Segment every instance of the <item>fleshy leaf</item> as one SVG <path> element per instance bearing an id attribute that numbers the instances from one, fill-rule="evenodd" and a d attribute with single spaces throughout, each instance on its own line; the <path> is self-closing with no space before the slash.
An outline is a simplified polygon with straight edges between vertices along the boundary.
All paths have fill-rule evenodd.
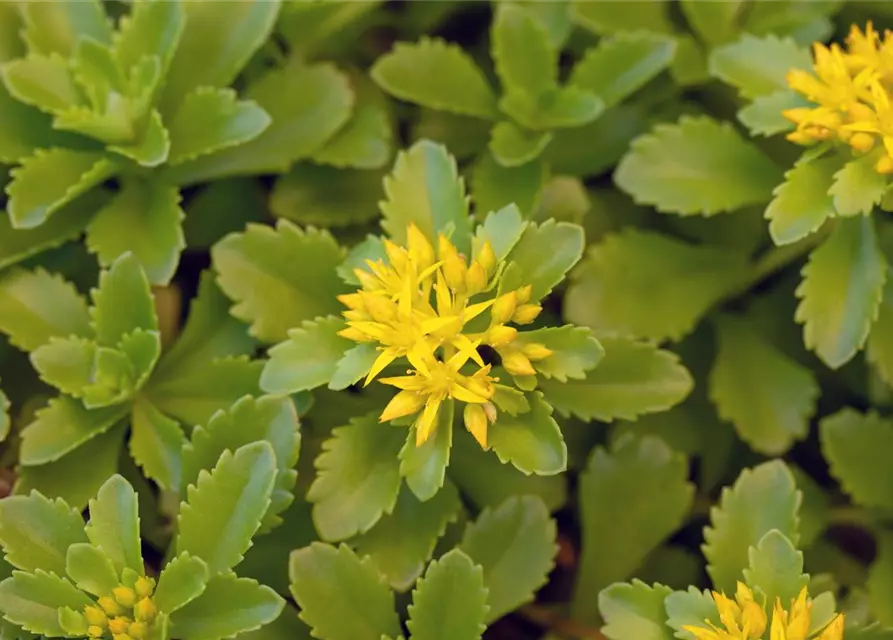
<path id="1" fill-rule="evenodd" d="M 493 128 L 488 148 L 498 163 L 506 167 L 517 167 L 533 161 L 541 154 L 553 138 L 553 134 L 549 132 L 537 132 L 524 129 L 507 120 L 499 121 Z"/>
<path id="2" fill-rule="evenodd" d="M 391 51 L 378 59 L 370 70 L 370 76 L 383 89 L 397 98 L 418 104 L 428 108 L 487 119 L 494 119 L 496 115 L 496 98 L 486 79 L 471 57 L 458 46 L 437 38 L 423 37 L 416 43 L 397 42 Z"/>
<path id="3" fill-rule="evenodd" d="M 697 0 L 681 0 L 680 5 L 687 22 L 692 26 L 697 34 L 710 46 L 715 46 L 731 39 L 740 31 L 740 24 L 745 0 L 731 0 L 719 3 L 702 3 Z"/>
<path id="4" fill-rule="evenodd" d="M 532 343 L 542 344 L 552 351 L 551 355 L 544 359 L 536 361 L 534 366 L 538 374 L 564 382 L 570 379 L 584 379 L 587 372 L 597 366 L 604 354 L 603 348 L 587 329 L 570 325 L 559 327 L 548 327 L 531 331 L 520 332 L 514 341 L 521 345 Z"/>
<path id="5" fill-rule="evenodd" d="M 763 594 L 766 602 L 774 602 L 780 597 L 782 604 L 795 600 L 802 588 L 807 586 L 810 577 L 803 573 L 803 553 L 797 550 L 789 539 L 780 531 L 773 529 L 766 533 L 757 544 L 748 550 L 749 566 L 742 571 L 747 585 Z"/>
<path id="6" fill-rule="evenodd" d="M 350 425 L 334 428 L 331 437 L 323 443 L 323 451 L 314 463 L 319 472 L 307 494 L 307 501 L 314 503 L 313 520 L 323 540 L 343 540 L 371 529 L 384 513 L 391 513 L 396 505 L 400 484 L 398 454 L 405 438 L 405 432 L 387 423 L 379 423 L 375 414 L 352 420 Z"/>
<path id="7" fill-rule="evenodd" d="M 717 48 L 712 51 L 709 58 L 709 70 L 711 75 L 738 89 L 742 96 L 749 99 L 760 97 L 788 87 L 784 77 L 792 68 L 810 70 L 813 64 L 809 49 L 800 46 L 791 38 L 780 38 L 774 35 L 759 37 L 744 33 L 740 40 Z"/>
<path id="8" fill-rule="evenodd" d="M 365 83 L 358 88 L 357 103 L 348 122 L 330 138 L 325 143 L 323 147 L 312 156 L 314 162 L 339 168 L 372 169 L 382 168 L 392 157 L 393 134 L 390 114 L 381 94 L 363 77 L 358 82 Z"/>
<path id="9" fill-rule="evenodd" d="M 80 104 L 81 100 L 66 60 L 56 53 L 46 56 L 30 52 L 26 57 L 8 62 L 2 67 L 2 79 L 9 93 L 19 101 L 48 113 L 58 113 Z"/>
<path id="10" fill-rule="evenodd" d="M 745 274 L 747 258 L 745 254 L 718 247 L 686 243 L 663 234 L 628 228 L 590 248 L 581 266 L 574 274 L 565 299 L 565 315 L 572 322 L 591 327 L 595 332 L 661 341 L 667 339 L 678 340 L 693 330 L 703 315 L 725 294 L 734 288 Z"/>
<path id="11" fill-rule="evenodd" d="M 314 636 L 331 640 L 377 640 L 385 635 L 396 638 L 400 632 L 400 624 L 394 609 L 393 595 L 370 558 L 359 559 L 350 548 L 342 544 L 338 548 L 320 543 L 314 543 L 309 546 L 292 552 L 289 563 L 290 591 L 301 609 L 300 618 L 312 628 Z"/>
<path id="12" fill-rule="evenodd" d="M 280 514 L 294 501 L 292 491 L 298 473 L 293 468 L 297 464 L 301 441 L 297 414 L 293 402 L 287 397 L 264 396 L 258 399 L 247 396 L 237 401 L 228 411 L 216 413 L 205 426 L 196 426 L 193 430 L 189 442 L 183 449 L 183 473 L 181 481 L 181 494 L 185 493 L 187 485 L 196 483 L 202 469 L 212 468 L 224 450 L 236 451 L 240 446 L 259 441 L 266 441 L 272 446 L 276 459 L 277 472 L 270 503 L 261 525 L 261 531 L 267 530 L 281 522 Z"/>
<path id="13" fill-rule="evenodd" d="M 548 402 L 562 415 L 574 415 L 584 420 L 634 419 L 639 415 L 663 411 L 679 403 L 689 395 L 693 386 L 692 377 L 675 354 L 659 349 L 652 345 L 619 338 L 602 338 L 601 343 L 605 351 L 605 356 L 596 368 L 589 372 L 585 380 L 570 380 L 565 383 L 545 379 L 540 381 L 539 386 Z"/>
<path id="14" fill-rule="evenodd" d="M 799 94 L 789 89 L 784 89 L 757 97 L 753 102 L 738 111 L 737 118 L 744 126 L 748 128 L 752 136 L 771 136 L 794 129 L 794 123 L 783 116 L 783 112 L 788 109 L 809 106 L 809 102 Z"/>
<path id="15" fill-rule="evenodd" d="M 650 205 L 665 213 L 708 216 L 766 202 L 770 199 L 773 187 L 780 181 L 781 174 L 775 164 L 751 143 L 746 141 L 727 123 L 720 123 L 708 117 L 683 116 L 676 124 L 658 124 L 652 132 L 636 138 L 617 168 L 614 177 L 616 185 L 632 196 L 637 204 Z"/>
<path id="16" fill-rule="evenodd" d="M 888 277 L 885 283 L 881 304 L 877 319 L 870 329 L 870 333 L 866 345 L 866 358 L 873 366 L 882 379 L 889 385 L 893 385 L 893 278 L 890 278 L 888 269 Z"/>
<path id="17" fill-rule="evenodd" d="M 672 640 L 673 636 L 667 624 L 667 615 L 664 609 L 665 600 L 674 592 L 668 587 L 658 584 L 650 586 L 638 580 L 633 580 L 632 583 L 620 583 L 612 585 L 598 594 L 598 608 L 606 623 L 601 632 L 611 640 L 628 640 L 632 638 L 639 640 Z"/>
<path id="18" fill-rule="evenodd" d="M 603 100 L 606 107 L 614 106 L 643 87 L 670 65 L 676 52 L 676 43 L 673 39 L 645 32 L 621 33 L 600 42 L 598 46 L 589 49 L 584 57 L 574 68 L 569 83 L 593 92 Z"/>
<path id="19" fill-rule="evenodd" d="M 238 449 L 234 454 L 227 450 L 222 455 L 212 471 L 202 470 L 195 485 L 189 485 L 185 502 L 181 504 L 178 520 L 177 553 L 187 552 L 205 561 L 211 575 L 225 573 L 242 560 L 244 552 L 251 546 L 251 540 L 268 508 L 276 474 L 276 456 L 268 442 L 255 442 Z"/>
<path id="20" fill-rule="evenodd" d="M 233 89 L 217 89 L 203 86 L 198 87 L 186 96 L 168 126 L 171 142 L 171 147 L 168 163 L 174 165 L 230 147 L 240 145 L 257 137 L 271 124 L 271 117 L 254 101 L 239 101 Z"/>
<path id="21" fill-rule="evenodd" d="M 137 397 L 131 416 L 131 435 L 129 441 L 129 450 L 131 455 L 146 475 L 163 489 L 174 490 L 180 485 L 182 450 L 186 440 L 183 430 L 178 422 L 167 416 L 145 398 Z M 206 468 L 212 468 L 217 459 L 216 456 Z"/>
<path id="22" fill-rule="evenodd" d="M 171 633 L 176 637 L 204 640 L 219 640 L 232 637 L 258 629 L 276 619 L 285 607 L 285 600 L 272 589 L 249 578 L 241 578 L 232 573 L 224 573 L 211 577 L 201 595 L 186 604 L 171 616 Z"/>
<path id="23" fill-rule="evenodd" d="M 874 412 L 863 414 L 847 407 L 820 421 L 819 430 L 822 452 L 829 464 L 831 472 L 857 504 L 867 507 L 893 508 L 893 471 L 888 464 L 877 464 L 893 441 L 893 423 Z"/>
<path id="24" fill-rule="evenodd" d="M 199 558 L 184 552 L 172 559 L 163 569 L 158 579 L 157 587 L 153 595 L 153 599 L 160 611 L 171 614 L 195 599 L 203 593 L 209 580 L 209 573 L 206 563 Z"/>
<path id="25" fill-rule="evenodd" d="M 108 431 L 127 414 L 128 406 L 114 406 L 91 410 L 85 408 L 81 402 L 66 396 L 60 396 L 50 401 L 46 407 L 36 412 L 35 419 L 23 433 L 20 455 L 20 462 L 24 465 L 40 465 L 57 460 L 87 441 Z"/>
<path id="26" fill-rule="evenodd" d="M 19 569 L 30 571 L 41 569 L 65 576 L 67 549 L 74 544 L 86 541 L 83 520 L 79 512 L 60 500 L 51 500 L 36 491 L 27 496 L 12 496 L 0 501 L 0 538 L 6 562 Z"/>
<path id="27" fill-rule="evenodd" d="M 97 365 L 97 345 L 91 340 L 74 337 L 68 339 L 52 337 L 48 343 L 42 345 L 32 352 L 30 360 L 43 381 L 55 387 L 64 393 L 79 398 L 84 396 L 85 387 L 94 384 Z"/>
<path id="28" fill-rule="evenodd" d="M 765 218 L 769 220 L 769 230 L 773 240 L 778 245 L 790 244 L 817 230 L 827 219 L 835 214 L 834 201 L 828 190 L 831 186 L 833 177 L 839 166 L 839 160 L 832 157 L 797 163 L 792 169 L 785 173 L 785 181 L 777 186 L 773 191 L 774 197 L 765 212 Z"/>
<path id="29" fill-rule="evenodd" d="M 723 489 L 719 505 L 710 509 L 711 525 L 704 529 L 705 544 L 701 547 L 708 562 L 707 570 L 716 589 L 733 594 L 737 580 L 741 579 L 743 569 L 747 566 L 749 549 L 758 543 L 771 529 L 776 529 L 796 545 L 799 540 L 799 521 L 798 512 L 801 501 L 801 494 L 796 488 L 793 476 L 782 460 L 772 460 L 750 469 L 742 471 L 734 485 Z"/>
<path id="30" fill-rule="evenodd" d="M 406 245 L 408 224 L 413 223 L 435 244 L 438 234 L 452 229 L 451 241 L 460 252 L 468 253 L 470 249 L 471 227 L 464 181 L 459 177 L 455 159 L 450 155 L 445 147 L 427 140 L 422 140 L 398 155 L 392 173 L 384 179 L 384 189 L 387 199 L 379 204 L 384 218 L 381 225 L 397 244 Z"/>
<path id="31" fill-rule="evenodd" d="M 292 393 L 309 390 L 332 382 L 334 387 L 344 387 L 340 384 L 334 384 L 334 377 L 339 369 L 339 364 L 350 349 L 355 348 L 355 344 L 349 340 L 338 335 L 339 331 L 345 328 L 344 319 L 334 316 L 328 316 L 313 320 L 304 321 L 300 326 L 288 330 L 288 339 L 269 349 L 269 360 L 265 363 L 260 382 L 261 388 L 268 393 Z"/>
<path id="32" fill-rule="evenodd" d="M 182 225 L 184 215 L 180 205 L 181 198 L 177 189 L 152 181 L 145 182 L 133 180 L 125 182 L 122 189 L 108 205 L 100 209 L 87 228 L 87 246 L 98 258 L 101 265 L 108 267 L 122 254 L 128 251 L 133 252 L 143 268 L 150 283 L 158 285 L 168 284 L 177 267 L 181 250 L 185 247 Z"/>
<path id="33" fill-rule="evenodd" d="M 717 408 L 718 415 L 734 425 L 739 436 L 756 451 L 768 455 L 781 455 L 789 449 L 795 441 L 805 438 L 809 429 L 809 420 L 815 411 L 820 389 L 811 370 L 804 367 L 788 357 L 750 327 L 745 320 L 729 316 L 721 319 L 717 326 L 719 348 L 709 378 L 710 396 Z"/>
<path id="34" fill-rule="evenodd" d="M 335 296 L 349 291 L 335 271 L 345 254 L 329 233 L 309 227 L 305 230 L 281 218 L 274 229 L 264 225 L 249 224 L 246 232 L 227 236 L 212 248 L 213 263 L 219 274 L 218 283 L 226 295 L 237 302 L 230 311 L 237 318 L 251 324 L 250 333 L 266 342 L 277 342 L 286 339 L 288 329 L 299 327 L 303 321 L 332 313 L 337 314 L 344 309 Z"/>
<path id="35" fill-rule="evenodd" d="M 374 343 L 361 343 L 347 350 L 342 357 L 338 360 L 328 385 L 331 390 L 343 390 L 356 383 L 367 375 L 380 353 Z"/>
<path id="36" fill-rule="evenodd" d="M 129 70 L 143 61 L 146 56 L 158 56 L 160 60 L 160 75 L 166 75 L 170 61 L 178 47 L 185 23 L 183 5 L 178 2 L 137 2 L 132 5 L 131 12 L 120 19 L 117 33 L 114 37 L 114 52 L 116 64 L 123 70 Z"/>
<path id="37" fill-rule="evenodd" d="M 146 127 L 139 140 L 130 144 L 121 144 L 109 146 L 108 150 L 119 154 L 135 162 L 142 167 L 154 168 L 162 164 L 168 159 L 171 145 L 169 133 L 165 127 L 160 114 L 157 110 L 152 110 Z"/>
<path id="38" fill-rule="evenodd" d="M 158 327 L 153 298 L 145 273 L 135 255 L 130 252 L 117 257 L 108 270 L 103 271 L 100 275 L 98 287 L 91 290 L 93 305 L 91 313 L 97 341 L 100 345 L 118 346 L 123 338 L 137 329 L 148 331 L 157 331 Z"/>
<path id="39" fill-rule="evenodd" d="M 36 634 L 52 637 L 65 637 L 70 635 L 59 626 L 57 610 L 62 607 L 68 607 L 77 610 L 94 603 L 66 579 L 37 568 L 34 573 L 14 571 L 12 576 L 0 583 L 0 608 L 6 620 Z"/>
<path id="40" fill-rule="evenodd" d="M 491 34 L 492 56 L 505 94 L 517 91 L 527 94 L 534 100 L 547 91 L 557 86 L 557 74 L 558 52 L 551 44 L 547 30 L 534 14 L 517 4 L 501 4 L 497 6 Z"/>
<path id="41" fill-rule="evenodd" d="M 520 226 L 522 214 L 526 219 L 530 217 L 540 202 L 548 177 L 548 169 L 545 163 L 537 160 L 517 167 L 505 167 L 499 164 L 490 153 L 484 153 L 474 167 L 472 174 L 472 197 L 476 214 L 480 219 L 485 214 L 491 214 L 513 205 L 519 214 L 518 222 Z M 482 227 L 478 227 L 475 237 L 475 245 L 480 234 Z M 520 227 L 515 239 L 520 236 Z"/>
<path id="42" fill-rule="evenodd" d="M 439 409 L 433 436 L 420 446 L 416 445 L 416 427 L 412 426 L 399 453 L 400 462 L 399 469 L 400 475 L 405 478 L 407 486 L 421 501 L 431 500 L 444 484 L 452 446 L 455 405 L 454 400 L 447 400 Z"/>
<path id="43" fill-rule="evenodd" d="M 121 476 L 116 474 L 106 481 L 100 489 L 95 500 L 90 501 L 90 521 L 85 530 L 88 537 L 93 544 L 102 549 L 119 573 L 127 568 L 143 576 L 144 571 L 140 541 L 140 532 L 138 512 L 138 498 L 132 486 Z"/>
<path id="44" fill-rule="evenodd" d="M 455 485 L 447 482 L 443 489 L 437 492 L 429 501 L 421 502 L 407 487 L 401 488 L 396 505 L 392 513 L 381 517 L 374 527 L 354 540 L 353 544 L 361 555 L 370 555 L 379 570 L 386 576 L 391 587 L 399 591 L 407 591 L 425 569 L 425 563 L 431 558 L 438 540 L 444 533 L 449 523 L 455 520 L 461 508 L 461 503 Z"/>
<path id="45" fill-rule="evenodd" d="M 676 631 L 675 637 L 685 640 L 698 640 L 695 636 L 681 627 L 686 626 L 704 626 L 705 621 L 720 626 L 722 625 L 717 609 L 710 590 L 700 590 L 693 586 L 689 586 L 687 591 L 676 591 L 666 596 L 664 602 L 667 618 L 666 624 Z"/>
<path id="46" fill-rule="evenodd" d="M 827 193 L 833 197 L 835 211 L 842 216 L 857 216 L 861 214 L 868 215 L 881 200 L 888 186 L 887 176 L 879 173 L 874 169 L 877 159 L 877 154 L 867 154 L 845 164 L 834 176 L 834 181 Z"/>
<path id="47" fill-rule="evenodd" d="M 17 269 L 6 272 L 0 279 L 0 330 L 8 336 L 11 344 L 25 351 L 33 351 L 53 337 L 79 336 L 84 337 L 91 335 L 90 320 L 85 300 L 79 295 L 74 287 L 59 276 L 40 269 L 31 271 Z"/>
<path id="48" fill-rule="evenodd" d="M 518 91 L 507 93 L 499 102 L 500 109 L 523 126 L 534 131 L 542 131 L 554 128 L 576 128 L 592 122 L 603 112 L 605 107 L 603 101 L 592 92 L 572 84 L 571 86 L 552 89 L 537 97 Z"/>
<path id="49" fill-rule="evenodd" d="M 659 438 L 652 436 L 638 437 L 626 436 L 617 441 L 610 452 L 600 447 L 593 452 L 586 470 L 580 477 L 580 496 L 582 527 L 582 549 L 573 607 L 577 617 L 592 620 L 591 594 L 597 593 L 614 583 L 628 578 L 642 563 L 645 558 L 683 524 L 692 506 L 695 486 L 688 482 L 688 461 Z"/>
<path id="50" fill-rule="evenodd" d="M 88 37 L 105 44 L 111 43 L 112 27 L 105 13 L 102 3 L 97 0 L 87 0 L 76 4 L 60 3 L 47 3 L 27 4 L 22 7 L 22 17 L 25 28 L 22 36 L 31 50 L 46 54 L 54 52 L 68 56 L 79 38 Z"/>
<path id="51" fill-rule="evenodd" d="M 96 596 L 108 595 L 120 582 L 120 576 L 109 558 L 103 550 L 89 543 L 76 543 L 68 548 L 66 560 L 66 573 L 80 589 Z"/>
<path id="52" fill-rule="evenodd" d="M 507 262 L 514 263 L 519 285 L 530 285 L 532 288 L 530 302 L 537 302 L 551 292 L 554 287 L 564 280 L 565 275 L 582 257 L 585 241 L 582 227 L 566 222 L 556 222 L 551 219 L 539 225 L 532 223 L 526 226 L 522 235 L 506 257 Z M 551 249 L 544 257 L 542 248 L 547 246 Z"/>
<path id="53" fill-rule="evenodd" d="M 453 549 L 438 560 L 432 562 L 413 592 L 413 602 L 408 608 L 409 618 L 406 625 L 416 640 L 479 640 L 486 627 L 484 622 L 488 609 L 487 603 L 488 591 L 484 585 L 483 570 L 460 550 Z"/>
<path id="54" fill-rule="evenodd" d="M 31 155 L 37 150 L 66 144 L 69 140 L 69 135 L 53 130 L 50 116 L 20 102 L 10 95 L 5 86 L 0 81 L 0 113 L 5 124 L 0 132 L 0 160 L 7 164 L 15 164 L 21 159 Z M 12 22 L 4 15 L 2 24 L 6 26 Z"/>
<path id="55" fill-rule="evenodd" d="M 842 219 L 822 245 L 812 251 L 808 264 L 802 269 L 803 279 L 795 292 L 800 301 L 794 319 L 804 325 L 803 335 L 805 345 L 816 353 L 828 367 L 836 369 L 851 359 L 866 341 L 871 326 L 879 312 L 887 270 L 884 258 L 878 247 L 873 222 L 870 218 Z"/>
<path id="56" fill-rule="evenodd" d="M 467 527 L 459 548 L 484 570 L 484 584 L 488 590 L 487 603 L 489 607 L 485 621 L 489 624 L 533 599 L 535 593 L 546 581 L 556 553 L 556 526 L 541 500 L 530 495 L 507 500 L 495 510 L 485 509 L 474 522 Z"/>
<path id="57" fill-rule="evenodd" d="M 528 396 L 531 410 L 514 416 L 506 412 L 500 412 L 495 422 L 488 427 L 487 436 L 488 444 L 503 463 L 511 463 L 524 474 L 553 475 L 565 471 L 567 467 L 567 448 L 558 425 L 552 415 L 552 407 L 543 400 L 542 394 L 536 392 Z"/>
<path id="58" fill-rule="evenodd" d="M 20 165 L 9 173 L 14 179 L 5 189 L 9 197 L 8 212 L 14 228 L 25 229 L 36 227 L 46 221 L 49 216 L 74 199 L 113 175 L 116 166 L 100 154 L 57 148 L 46 150 L 38 150 L 32 155 L 22 160 Z"/>
<path id="59" fill-rule="evenodd" d="M 573 15 L 576 22 L 587 29 L 598 35 L 620 32 L 641 30 L 664 34 L 672 33 L 674 27 L 669 19 L 667 5 L 660 3 L 643 2 L 630 5 L 625 3 L 607 4 L 578 1 L 572 3 Z"/>

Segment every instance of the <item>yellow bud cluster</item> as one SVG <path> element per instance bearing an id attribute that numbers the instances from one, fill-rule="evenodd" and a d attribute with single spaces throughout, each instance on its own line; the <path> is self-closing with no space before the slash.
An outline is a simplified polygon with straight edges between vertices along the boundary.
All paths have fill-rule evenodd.
<path id="1" fill-rule="evenodd" d="M 156 582 L 152 578 L 139 577 L 132 586 L 120 585 L 112 589 L 111 593 L 98 598 L 95 605 L 89 605 L 84 608 L 83 615 L 87 625 L 87 635 L 92 638 L 112 638 L 112 640 L 144 640 L 148 638 L 151 625 L 157 615 L 157 608 L 152 598 Z"/>
<path id="2" fill-rule="evenodd" d="M 814 44 L 814 73 L 800 69 L 791 70 L 786 78 L 790 87 L 817 105 L 813 107 L 801 107 L 784 110 L 781 114 L 796 125 L 796 129 L 786 137 L 791 141 L 805 146 L 825 141 L 834 141 L 848 145 L 856 155 L 873 153 L 876 171 L 883 174 L 893 173 L 893 107 L 890 102 L 893 88 L 893 33 L 886 31 L 882 39 L 869 21 L 864 32 L 858 26 L 852 26 L 844 48 L 834 43 L 829 48 L 819 43 Z"/>

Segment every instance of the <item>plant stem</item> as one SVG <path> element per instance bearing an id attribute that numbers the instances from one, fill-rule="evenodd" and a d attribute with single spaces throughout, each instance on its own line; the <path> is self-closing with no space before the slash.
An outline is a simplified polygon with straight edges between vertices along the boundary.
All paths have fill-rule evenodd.
<path id="1" fill-rule="evenodd" d="M 605 636 L 596 629 L 579 622 L 565 618 L 549 609 L 540 605 L 530 604 L 520 608 L 521 615 L 526 619 L 545 629 L 576 640 L 607 640 Z"/>

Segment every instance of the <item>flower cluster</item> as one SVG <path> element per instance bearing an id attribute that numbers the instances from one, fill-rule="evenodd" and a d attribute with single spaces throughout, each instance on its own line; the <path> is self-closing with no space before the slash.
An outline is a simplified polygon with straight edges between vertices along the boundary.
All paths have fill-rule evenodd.
<path id="1" fill-rule="evenodd" d="M 704 620 L 708 627 L 687 625 L 682 628 L 693 635 L 698 640 L 758 640 L 764 636 L 768 621 L 764 606 L 755 600 L 753 592 L 744 584 L 738 581 L 736 594 L 734 600 L 721 593 L 713 592 L 713 597 L 723 628 L 719 627 L 710 621 Z M 808 599 L 807 587 L 804 587 L 787 611 L 783 606 L 780 598 L 776 598 L 773 610 L 770 631 L 770 640 L 807 640 L 811 635 L 811 613 L 813 602 Z M 843 640 L 844 614 L 838 614 L 815 637 L 819 640 Z"/>
<path id="2" fill-rule="evenodd" d="M 125 582 L 131 583 L 132 587 L 122 584 L 112 590 L 109 594 L 99 597 L 95 604 L 85 606 L 82 614 L 66 608 L 64 616 L 70 621 L 66 626 L 68 630 L 85 630 L 85 635 L 91 638 L 110 638 L 114 640 L 144 640 L 149 637 L 151 626 L 157 614 L 157 608 L 151 596 L 155 587 L 155 581 L 151 578 L 139 577 L 134 580 L 127 580 L 125 575 Z"/>
<path id="3" fill-rule="evenodd" d="M 869 21 L 864 32 L 855 25 L 847 38 L 845 50 L 835 43 L 828 47 L 818 43 L 814 45 L 814 74 L 804 70 L 791 70 L 786 77 L 789 86 L 819 106 L 794 108 L 783 111 L 783 115 L 797 126 L 786 138 L 796 143 L 807 145 L 820 141 L 835 140 L 849 145 L 855 154 L 871 153 L 878 146 L 883 148 L 877 152 L 876 170 L 883 174 L 893 173 L 893 108 L 891 104 L 891 91 L 893 87 L 893 33 L 886 31 L 882 40 Z"/>
<path id="4" fill-rule="evenodd" d="M 483 448 L 487 446 L 487 426 L 496 420 L 496 408 L 491 401 L 498 378 L 490 376 L 492 365 L 485 362 L 478 348 L 488 346 L 499 355 L 502 367 L 513 376 L 535 375 L 531 362 L 547 358 L 553 352 L 537 342 L 517 346 L 518 329 L 508 324 L 525 325 L 534 321 L 543 308 L 530 302 L 531 286 L 505 292 L 498 291 L 503 270 L 489 242 L 485 242 L 471 262 L 441 233 L 436 250 L 416 225 L 409 225 L 406 248 L 385 239 L 386 260 L 367 260 L 368 269 L 355 269 L 362 289 L 338 298 L 349 309 L 343 313 L 348 325 L 339 335 L 358 342 L 376 343 L 379 353 L 366 378 L 366 385 L 397 359 L 405 358 L 411 367 L 405 376 L 381 378 L 380 382 L 400 389 L 379 417 L 382 422 L 416 414 L 416 445 L 421 445 L 433 434 L 441 405 L 448 397 L 465 403 L 464 423 Z"/>

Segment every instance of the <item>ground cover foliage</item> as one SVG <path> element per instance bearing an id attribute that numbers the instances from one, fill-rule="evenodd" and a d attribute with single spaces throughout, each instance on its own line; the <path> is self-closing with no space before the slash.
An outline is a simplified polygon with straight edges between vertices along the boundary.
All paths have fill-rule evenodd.
<path id="1" fill-rule="evenodd" d="M 893 637 L 893 418 L 893 223 L 893 35 L 890 3 L 835 0 L 383 2 L 379 1 L 0 2 L 0 161 L 3 185 L 0 243 L 0 639 L 81 638 L 120 640 L 474 640 L 478 638 L 654 640 L 881 640 Z"/>

